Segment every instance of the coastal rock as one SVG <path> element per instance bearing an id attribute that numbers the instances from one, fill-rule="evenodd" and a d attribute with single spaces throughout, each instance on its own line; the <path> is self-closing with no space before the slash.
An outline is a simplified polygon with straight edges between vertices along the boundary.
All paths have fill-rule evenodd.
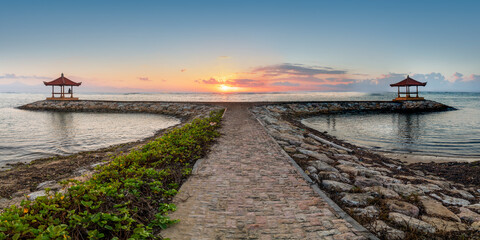
<path id="1" fill-rule="evenodd" d="M 350 183 L 351 182 L 349 179 L 338 172 L 324 171 L 319 173 L 318 172 L 318 177 L 321 179 L 338 181 L 346 183 Z"/>
<path id="2" fill-rule="evenodd" d="M 61 185 L 56 182 L 57 181 L 52 180 L 50 181 L 43 182 L 39 184 L 38 185 L 36 189 L 39 190 L 46 190 L 44 189 L 48 188 L 52 190 L 56 190 L 61 188 Z"/>
<path id="3" fill-rule="evenodd" d="M 278 140 L 282 140 L 296 146 L 300 146 L 302 143 L 302 139 L 303 137 L 296 136 L 288 134 L 281 134 L 278 136 L 276 136 L 280 139 Z"/>
<path id="4" fill-rule="evenodd" d="M 459 209 L 460 213 L 456 215 L 461 219 L 467 222 L 475 222 L 480 221 L 480 214 L 478 214 L 472 211 L 467 208 L 463 207 L 460 207 Z"/>
<path id="5" fill-rule="evenodd" d="M 308 156 L 307 156 L 303 154 L 297 153 L 298 154 L 294 154 L 291 156 L 295 159 L 308 159 Z"/>
<path id="6" fill-rule="evenodd" d="M 343 154 L 334 154 L 334 158 L 336 158 L 338 160 L 356 161 L 358 161 L 358 158 L 357 157 L 353 155 Z"/>
<path id="7" fill-rule="evenodd" d="M 387 200 L 386 202 L 386 206 L 388 207 L 390 211 L 401 213 L 405 215 L 413 217 L 417 217 L 419 214 L 419 208 L 414 205 L 407 202 L 396 200 Z"/>
<path id="8" fill-rule="evenodd" d="M 321 148 L 315 145 L 313 145 L 306 143 L 302 143 L 300 147 L 304 149 L 312 151 L 316 151 L 320 149 Z"/>
<path id="9" fill-rule="evenodd" d="M 373 197 L 368 193 L 348 193 L 340 200 L 344 203 L 350 206 L 354 206 L 357 207 L 362 206 L 366 206 L 371 199 L 372 201 Z"/>
<path id="10" fill-rule="evenodd" d="M 365 187 L 378 186 L 382 185 L 381 183 L 376 180 L 371 178 L 367 178 L 362 176 L 358 176 L 355 178 L 355 182 L 354 185 L 364 188 Z"/>
<path id="11" fill-rule="evenodd" d="M 464 198 L 470 200 L 475 200 L 475 196 L 474 196 L 470 193 L 464 190 L 457 189 L 453 189 L 452 191 L 451 189 L 451 192 L 461 195 L 463 199 Z"/>
<path id="12" fill-rule="evenodd" d="M 32 201 L 39 197 L 43 196 L 47 196 L 46 192 L 43 190 L 39 190 L 41 191 L 32 192 L 27 195 L 27 199 L 31 201 Z"/>
<path id="13" fill-rule="evenodd" d="M 282 148 L 286 151 L 284 152 L 291 153 L 295 153 L 297 151 L 295 147 L 293 146 L 285 146 Z"/>
<path id="14" fill-rule="evenodd" d="M 373 218 L 377 216 L 378 216 L 379 212 L 378 208 L 374 206 L 368 206 L 364 208 L 354 208 L 353 210 L 355 214 L 365 217 L 369 218 Z"/>
<path id="15" fill-rule="evenodd" d="M 321 172 L 322 171 L 334 172 L 338 172 L 338 170 L 326 163 L 318 160 L 311 163 L 317 170 Z"/>
<path id="16" fill-rule="evenodd" d="M 414 185 L 410 184 L 398 184 L 395 183 L 391 184 L 387 184 L 386 187 L 393 190 L 399 194 L 403 196 L 408 196 L 413 194 L 417 194 L 418 195 L 423 194 L 423 191 L 415 187 Z"/>
<path id="17" fill-rule="evenodd" d="M 425 193 L 428 193 L 436 191 L 443 190 L 440 187 L 434 184 L 428 183 L 430 184 L 420 184 L 414 185 Z"/>
<path id="18" fill-rule="evenodd" d="M 459 198 L 452 197 L 444 194 L 442 193 L 439 194 L 442 196 L 440 196 L 436 194 L 431 194 L 429 195 L 441 201 L 446 204 L 453 205 L 463 206 L 470 205 L 470 202 L 467 200 Z"/>
<path id="19" fill-rule="evenodd" d="M 357 176 L 358 174 L 358 169 L 356 167 L 349 165 L 345 165 L 341 164 L 336 166 L 334 166 L 342 172 L 344 172 L 350 174 L 354 176 Z"/>
<path id="20" fill-rule="evenodd" d="M 308 173 L 307 174 L 313 173 L 317 173 L 318 171 L 315 167 L 311 166 L 308 166 L 306 169 L 306 170 Z"/>
<path id="21" fill-rule="evenodd" d="M 380 233 L 381 235 L 386 237 L 386 239 L 403 239 L 405 238 L 405 234 L 403 231 L 393 228 L 389 226 L 384 222 L 380 220 L 376 220 L 372 225 L 372 227 L 370 227 L 370 230 L 377 233 Z"/>
<path id="22" fill-rule="evenodd" d="M 360 165 L 354 165 L 351 163 L 347 164 L 341 164 L 334 166 L 338 169 L 343 172 L 345 172 L 354 176 L 361 175 L 359 176 L 372 177 L 377 175 L 381 175 L 381 173 L 377 171 L 368 169 Z"/>
<path id="23" fill-rule="evenodd" d="M 402 183 L 402 181 L 398 179 L 387 176 L 381 175 L 377 175 L 373 176 L 373 177 L 383 184 L 387 184 L 398 183 L 398 184 Z"/>
<path id="24" fill-rule="evenodd" d="M 338 191 L 345 192 L 350 191 L 353 187 L 352 185 L 335 181 L 329 180 L 323 180 L 322 182 L 322 186 L 326 188 L 327 190 L 332 191 Z"/>
<path id="25" fill-rule="evenodd" d="M 388 216 L 391 221 L 400 226 L 409 227 L 411 227 L 420 231 L 428 233 L 435 233 L 436 230 L 435 227 L 428 223 L 412 217 L 404 215 L 404 214 L 394 212 L 390 212 Z"/>
<path id="26" fill-rule="evenodd" d="M 433 226 L 439 231 L 445 232 L 460 231 L 464 231 L 468 228 L 465 224 L 458 222 L 447 221 L 439 218 L 424 216 L 420 218 L 425 222 Z"/>
<path id="27" fill-rule="evenodd" d="M 461 221 L 460 218 L 439 202 L 430 198 L 426 197 L 422 197 L 421 196 L 420 201 L 423 206 L 425 213 L 430 216 L 434 216 L 439 217 L 446 218 L 459 222 Z"/>
<path id="28" fill-rule="evenodd" d="M 480 213 L 480 203 L 476 203 L 478 204 L 474 204 L 466 206 L 465 207 L 478 213 Z"/>
<path id="29" fill-rule="evenodd" d="M 475 230 L 480 231 L 480 221 L 476 222 L 474 222 L 471 226 L 471 228 Z"/>
<path id="30" fill-rule="evenodd" d="M 398 198 L 399 196 L 399 194 L 392 190 L 381 186 L 375 186 L 371 187 L 367 187 L 363 189 L 367 192 L 375 193 L 373 194 L 376 196 L 384 196 L 387 198 Z"/>
<path id="31" fill-rule="evenodd" d="M 298 148 L 298 151 L 301 153 L 314 158 L 321 161 L 332 164 L 332 163 L 336 162 L 335 161 L 331 159 L 324 154 L 323 154 L 316 152 L 300 148 Z"/>

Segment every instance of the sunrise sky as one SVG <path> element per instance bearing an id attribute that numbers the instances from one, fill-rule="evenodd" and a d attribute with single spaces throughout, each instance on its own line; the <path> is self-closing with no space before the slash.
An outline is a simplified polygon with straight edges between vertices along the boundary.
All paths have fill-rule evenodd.
<path id="1" fill-rule="evenodd" d="M 369 92 L 394 91 L 388 84 L 403 80 L 407 74 L 420 81 L 429 81 L 425 91 L 480 91 L 480 1 L 227 1 L 12 1 L 0 2 L 0 91 L 34 91 L 44 88 L 41 81 L 54 80 L 63 72 L 71 80 L 84 82 L 78 91 L 125 92 L 261 92 L 296 91 L 352 91 Z"/>

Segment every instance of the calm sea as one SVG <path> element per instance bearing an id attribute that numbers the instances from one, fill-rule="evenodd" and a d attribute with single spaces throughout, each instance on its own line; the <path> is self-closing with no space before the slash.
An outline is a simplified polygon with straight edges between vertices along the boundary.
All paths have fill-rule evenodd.
<path id="1" fill-rule="evenodd" d="M 141 139 L 152 135 L 155 131 L 179 123 L 176 119 L 164 116 L 147 114 L 81 113 L 36 112 L 16 109 L 20 105 L 44 99 L 48 94 L 0 93 L 0 166 L 6 163 L 25 162 L 35 159 L 56 155 L 66 155 L 81 151 L 92 150 L 112 145 Z M 304 123 L 321 131 L 326 131 L 340 138 L 362 146 L 388 151 L 411 152 L 426 154 L 450 156 L 480 156 L 480 93 L 423 93 L 424 97 L 458 108 L 458 111 L 418 114 L 373 114 L 353 115 L 349 114 L 322 116 L 304 120 Z M 392 93 L 373 94 L 348 92 L 346 93 L 280 93 L 258 94 L 195 94 L 191 93 L 149 94 L 77 94 L 81 99 L 135 101 L 224 101 L 229 102 L 270 101 L 302 101 L 391 100 L 396 95 Z"/>

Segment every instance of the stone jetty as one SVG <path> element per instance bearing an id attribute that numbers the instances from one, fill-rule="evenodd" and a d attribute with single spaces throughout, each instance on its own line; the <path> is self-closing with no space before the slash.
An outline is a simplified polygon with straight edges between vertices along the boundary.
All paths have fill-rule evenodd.
<path id="1" fill-rule="evenodd" d="M 193 174 L 182 186 L 174 201 L 179 208 L 171 217 L 181 219 L 179 223 L 161 232 L 162 236 L 178 239 L 345 239 L 403 239 L 413 232 L 419 236 L 454 236 L 465 233 L 467 237 L 477 237 L 480 229 L 480 189 L 476 186 L 467 186 L 449 181 L 425 171 L 411 169 L 398 160 L 390 159 L 308 128 L 299 122 L 303 117 L 321 114 L 352 112 L 420 112 L 452 110 L 454 108 L 432 101 L 414 101 L 398 102 L 376 101 L 354 102 L 291 102 L 257 103 L 185 103 L 159 102 L 61 101 L 40 101 L 20 107 L 31 110 L 109 112 L 140 112 L 172 115 L 187 119 L 205 114 L 215 108 L 226 108 L 220 139 L 206 158 L 197 162 Z"/>

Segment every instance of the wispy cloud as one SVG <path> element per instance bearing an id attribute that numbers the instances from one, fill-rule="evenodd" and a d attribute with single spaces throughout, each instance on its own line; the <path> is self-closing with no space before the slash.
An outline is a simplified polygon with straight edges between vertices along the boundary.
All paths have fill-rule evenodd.
<path id="1" fill-rule="evenodd" d="M 218 56 L 218 59 L 229 59 L 232 57 L 228 56 Z"/>
<path id="2" fill-rule="evenodd" d="M 147 77 L 139 77 L 136 79 L 143 81 L 152 81 Z"/>
<path id="3" fill-rule="evenodd" d="M 180 72 L 184 72 L 188 70 L 186 69 L 181 69 Z"/>
<path id="4" fill-rule="evenodd" d="M 266 77 L 275 77 L 284 75 L 305 76 L 313 76 L 321 74 L 330 74 L 328 75 L 335 74 L 333 75 L 340 74 L 344 74 L 348 73 L 344 70 L 339 70 L 333 69 L 329 67 L 311 66 L 300 64 L 283 63 L 283 64 L 274 65 L 262 67 L 257 68 L 253 69 L 252 73 L 262 73 Z"/>
<path id="5" fill-rule="evenodd" d="M 42 80 L 53 79 L 50 77 L 41 76 L 33 75 L 25 75 L 7 74 L 3 74 L 5 75 L 0 75 L 0 79 L 7 79 L 11 80 L 18 79 L 33 79 Z"/>
<path id="6" fill-rule="evenodd" d="M 286 81 L 282 82 L 275 82 L 270 85 L 275 86 L 284 86 L 293 87 L 300 86 L 300 84 L 298 83 L 294 83 Z"/>

